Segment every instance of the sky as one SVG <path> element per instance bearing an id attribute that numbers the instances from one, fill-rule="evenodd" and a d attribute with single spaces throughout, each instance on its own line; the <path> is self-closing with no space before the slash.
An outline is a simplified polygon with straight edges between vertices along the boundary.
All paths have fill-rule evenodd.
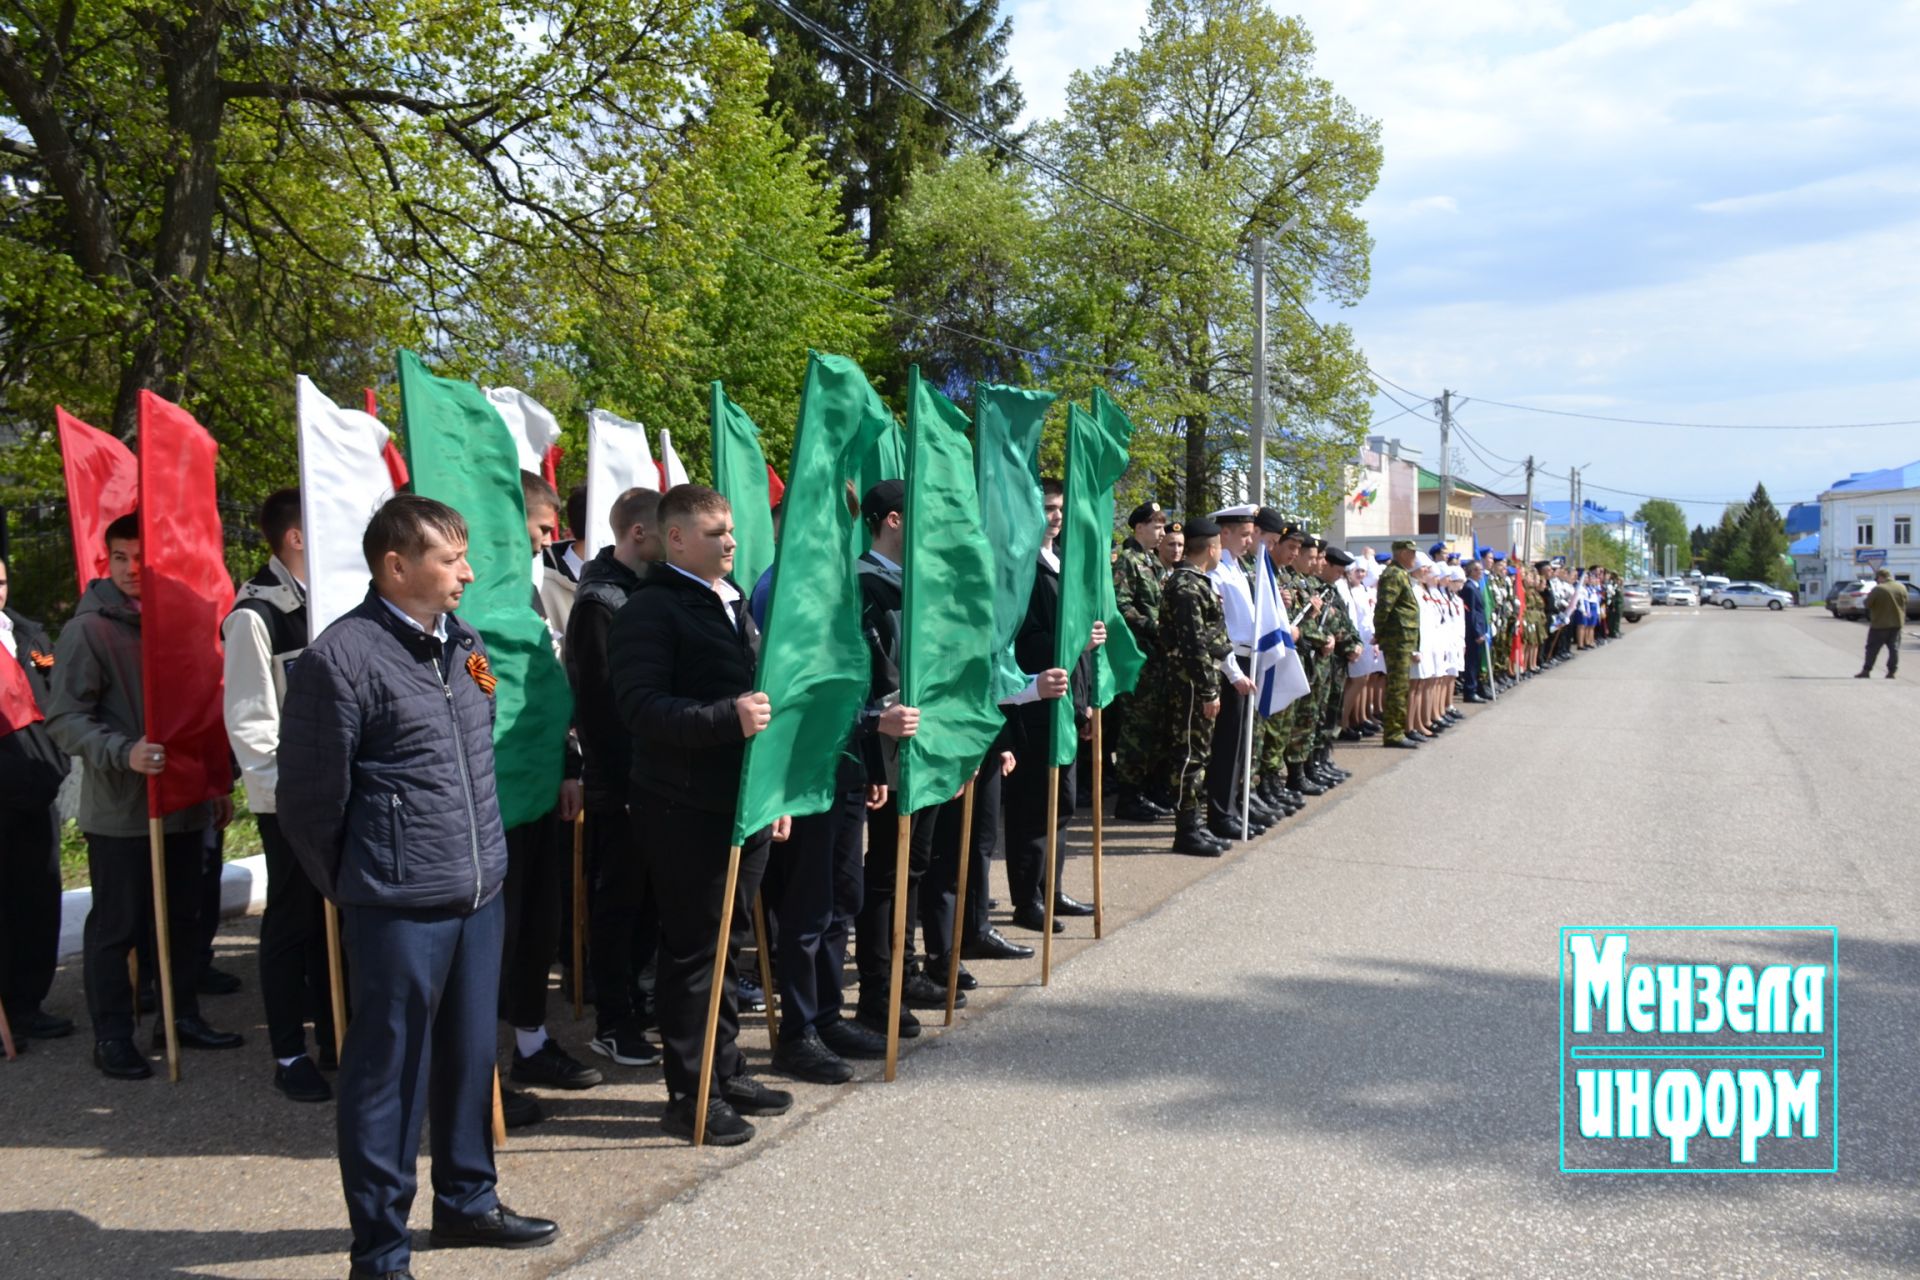
<path id="1" fill-rule="evenodd" d="M 1317 315 L 1351 323 L 1373 369 L 1425 398 L 1455 392 L 1459 475 L 1504 490 L 1524 487 L 1508 460 L 1538 459 L 1537 497 L 1566 499 L 1569 468 L 1581 467 L 1587 498 L 1631 511 L 1645 494 L 1681 499 L 1691 521 L 1707 523 L 1762 481 L 1781 510 L 1850 474 L 1920 460 L 1920 426 L 1816 431 L 1703 430 L 1601 423 L 1501 408 L 1491 401 L 1620 417 L 1723 424 L 1835 424 L 1920 419 L 1920 81 L 1920 0 L 1698 0 L 1667 5 L 1519 0 L 1276 0 L 1275 10 L 1300 17 L 1317 40 L 1319 74 L 1382 128 L 1385 157 L 1380 184 L 1363 209 L 1376 240 L 1370 293 L 1351 309 L 1318 302 Z M 1096 68 L 1139 39 L 1147 0 L 1006 0 L 1014 25 L 1009 59 L 1035 120 L 1060 113 L 1071 73 Z M 1379 428 L 1439 458 L 1437 425 L 1405 414 Z M 1379 397 L 1376 422 L 1402 411 Z"/>

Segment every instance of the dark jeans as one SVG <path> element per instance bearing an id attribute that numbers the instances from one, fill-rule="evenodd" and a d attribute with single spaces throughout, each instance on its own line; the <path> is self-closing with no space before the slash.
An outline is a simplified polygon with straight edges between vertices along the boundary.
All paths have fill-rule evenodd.
<path id="1" fill-rule="evenodd" d="M 154 914 L 149 839 L 144 836 L 86 835 L 92 900 L 84 931 L 84 981 L 96 1040 L 131 1038 L 135 1023 L 134 995 L 128 976 L 127 955 L 153 926 Z M 200 894 L 207 843 L 204 830 L 165 835 L 163 860 L 168 908 L 175 1018 L 199 1016 L 196 988 L 201 967 Z"/>
<path id="2" fill-rule="evenodd" d="M 456 1215 L 483 1215 L 497 1204 L 491 1123 L 497 995 L 505 911 L 498 893 L 476 914 L 347 907 L 340 912 L 353 1007 L 338 1082 L 337 1138 L 342 1180 L 352 1233 L 351 1262 L 373 1275 L 407 1269 L 410 1256 L 408 1216 L 417 1188 L 416 1162 L 423 1120 L 430 1119 L 431 1174 L 437 1208 Z"/>
<path id="3" fill-rule="evenodd" d="M 331 1045 L 334 1035 L 322 896 L 301 867 L 274 814 L 258 814 L 257 818 L 267 869 L 266 903 L 260 927 L 259 954 L 260 979 L 272 1053 L 278 1060 L 306 1053 L 305 1024 L 311 1014 L 318 1043 Z"/>
<path id="4" fill-rule="evenodd" d="M 782 1040 L 798 1034 L 807 1027 L 830 1024 L 841 1016 L 843 975 L 849 931 L 861 905 L 863 886 L 862 842 L 865 812 L 863 791 L 842 788 L 835 806 L 820 814 L 794 818 L 789 841 L 771 848 L 763 889 L 775 941 L 775 977 L 780 1000 Z"/>
<path id="5" fill-rule="evenodd" d="M 50 806 L 31 810 L 0 810 L 0 1000 L 17 1030 L 18 1020 L 38 1008 L 49 992 L 56 968 L 61 915 L 61 884 L 54 812 Z"/>
<path id="6" fill-rule="evenodd" d="M 549 977 L 559 943 L 566 860 L 570 858 L 570 840 L 562 842 L 562 826 L 551 813 L 506 831 L 508 870 L 502 894 L 506 919 L 499 985 L 499 1017 L 514 1027 L 532 1029 L 545 1024 Z"/>
<path id="7" fill-rule="evenodd" d="M 896 887 L 899 817 L 896 806 L 898 791 L 890 791 L 886 805 L 867 812 L 867 840 L 861 903 L 855 918 L 856 959 L 861 985 L 861 1000 L 875 1007 L 884 1007 L 890 990 L 892 954 L 892 926 L 896 888 L 905 894 L 906 947 L 910 957 L 912 949 L 912 927 L 918 917 L 918 893 L 931 859 L 936 806 L 911 815 L 907 883 Z"/>
<path id="8" fill-rule="evenodd" d="M 1465 669 L 1462 674 L 1463 697 L 1486 696 L 1485 677 L 1485 664 L 1487 660 L 1487 651 L 1485 643 L 1476 637 L 1470 637 L 1467 646 Z"/>
<path id="9" fill-rule="evenodd" d="M 658 915 L 648 869 L 626 808 L 588 810 L 585 820 L 584 851 L 588 880 L 588 917 L 587 964 L 592 976 L 597 1029 L 607 1032 L 646 1007 L 646 997 L 639 984 L 640 975 L 652 961 L 658 944 Z"/>
<path id="10" fill-rule="evenodd" d="M 1052 703 L 1036 703 L 1017 708 L 1016 769 L 1003 783 L 1006 842 L 1006 872 L 1012 909 L 1043 912 L 1044 906 L 1047 788 L 1050 771 L 1047 764 L 1047 725 Z M 1076 780 L 1073 766 L 1059 769 L 1057 827 L 1063 833 L 1076 811 Z M 1065 838 L 1056 842 L 1056 886 L 1065 860 Z"/>
<path id="11" fill-rule="evenodd" d="M 951 948 L 960 860 L 964 796 L 937 807 L 929 869 L 919 894 L 919 921 L 924 949 L 936 979 L 947 972 L 946 958 Z M 988 928 L 988 867 L 998 832 L 1002 795 L 998 751 L 988 754 L 986 765 L 974 783 L 973 822 L 967 858 L 968 885 L 962 946 L 980 940 Z"/>
<path id="12" fill-rule="evenodd" d="M 1890 628 L 1880 628 L 1870 627 L 1867 634 L 1865 663 L 1862 671 L 1871 672 L 1883 647 L 1887 653 L 1886 671 L 1888 675 L 1893 675 L 1897 670 L 1899 662 L 1901 628 L 1897 626 Z"/>
<path id="13" fill-rule="evenodd" d="M 652 878 L 661 923 L 655 999 L 667 1088 L 673 1097 L 696 1093 L 734 817 L 636 796 L 635 817 Z M 740 951 L 752 939 L 751 903 L 758 892 L 769 859 L 770 833 L 764 830 L 751 837 L 742 848 L 736 899 L 731 918 L 714 1060 L 714 1079 L 725 1080 L 741 1073 L 745 1062 L 737 1046 L 739 1015 L 734 970 Z"/>

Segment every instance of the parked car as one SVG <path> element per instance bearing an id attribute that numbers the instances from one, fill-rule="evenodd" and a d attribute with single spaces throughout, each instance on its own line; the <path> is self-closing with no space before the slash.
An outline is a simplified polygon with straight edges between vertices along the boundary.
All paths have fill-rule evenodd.
<path id="1" fill-rule="evenodd" d="M 1663 605 L 1668 603 L 1671 590 L 1671 584 L 1665 581 L 1656 581 L 1648 589 L 1650 604 Z"/>
<path id="2" fill-rule="evenodd" d="M 1650 612 L 1652 601 L 1649 587 L 1643 583 L 1628 583 L 1622 587 L 1622 614 L 1628 622 L 1638 622 Z"/>
<path id="3" fill-rule="evenodd" d="M 1764 607 L 1774 611 L 1781 611 L 1792 604 L 1792 598 L 1790 594 L 1763 584 L 1748 582 L 1736 582 L 1715 590 L 1712 602 L 1726 609 L 1746 607 Z"/>
<path id="4" fill-rule="evenodd" d="M 1675 606 L 1697 607 L 1700 602 L 1697 594 L 1691 585 L 1670 586 L 1666 603 Z"/>
<path id="5" fill-rule="evenodd" d="M 1824 606 L 1837 617 L 1836 599 L 1842 591 L 1857 584 L 1858 579 L 1837 579 L 1828 590 L 1823 601 Z"/>
<path id="6" fill-rule="evenodd" d="M 1835 618 L 1848 619 L 1864 618 L 1866 614 L 1865 601 L 1873 586 L 1871 581 L 1853 581 L 1843 585 L 1833 598 L 1829 607 Z"/>

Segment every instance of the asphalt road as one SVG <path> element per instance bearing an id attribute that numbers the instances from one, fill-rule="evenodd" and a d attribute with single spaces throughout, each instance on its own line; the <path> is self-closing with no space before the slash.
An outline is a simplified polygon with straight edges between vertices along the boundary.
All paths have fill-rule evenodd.
<path id="1" fill-rule="evenodd" d="M 1659 611 L 1618 643 L 1534 681 L 1419 754 L 1342 747 L 1339 759 L 1359 777 L 1221 864 L 1166 855 L 1167 828 L 1109 828 L 1107 940 L 1071 920 L 1046 991 L 1030 963 L 975 964 L 984 985 L 952 1031 L 931 1031 L 904 1056 L 898 1083 L 796 1088 L 800 1103 L 743 1149 L 697 1153 L 659 1135 L 659 1072 L 613 1068 L 601 1089 L 542 1098 L 550 1119 L 515 1136 L 499 1158 L 506 1201 L 563 1222 L 554 1248 L 512 1255 L 426 1251 L 426 1198 L 414 1207 L 421 1280 L 570 1273 L 583 1276 L 1406 1275 L 1852 1275 L 1920 1272 L 1912 1084 L 1920 968 L 1914 933 L 1912 762 L 1920 745 L 1913 683 L 1853 680 L 1865 628 L 1810 613 Z M 347 1269 L 330 1108 L 290 1104 L 269 1091 L 248 921 L 221 938 L 223 962 L 249 979 L 247 992 L 204 1002 L 211 1020 L 250 1033 L 245 1051 L 189 1055 L 184 1084 L 104 1082 L 87 1064 L 84 1033 L 0 1066 L 0 1276 L 337 1277 Z M 1833 1177 L 1572 1178 L 1557 1169 L 1557 931 L 1563 924 L 1622 923 L 1830 923 L 1841 934 L 1841 1172 Z M 556 992 L 550 1026 L 581 1056 L 592 1024 L 574 1022 Z M 49 1004 L 79 1014 L 78 966 L 68 967 Z M 1065 886 L 1087 895 L 1084 826 Z M 765 1063 L 758 1024 L 742 1036 L 751 1061 Z"/>
<path id="2" fill-rule="evenodd" d="M 894 1088 L 865 1090 L 750 1161 L 700 1185 L 577 1265 L 577 1276 L 1409 1275 L 1874 1275 L 1920 1271 L 1913 1079 L 1920 963 L 1915 933 L 1913 762 L 1920 757 L 1920 698 L 1912 683 L 1852 680 L 1864 629 L 1812 614 L 1657 612 L 1628 638 L 1526 686 L 1502 706 L 1204 881 L 973 1028 L 915 1057 Z M 1557 931 L 1562 925 L 1603 923 L 1830 924 L 1840 929 L 1841 1157 L 1837 1176 L 1569 1177 L 1557 1167 Z"/>

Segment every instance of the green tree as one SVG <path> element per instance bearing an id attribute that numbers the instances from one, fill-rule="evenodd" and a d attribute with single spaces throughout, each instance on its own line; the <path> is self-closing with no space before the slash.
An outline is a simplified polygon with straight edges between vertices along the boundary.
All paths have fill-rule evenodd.
<path id="1" fill-rule="evenodd" d="M 1740 563 L 1742 533 L 1741 526 L 1745 511 L 1745 504 L 1731 503 L 1725 507 L 1717 525 L 1707 533 L 1701 556 L 1701 566 L 1706 573 L 1732 577 L 1745 576 L 1735 571 Z"/>
<path id="2" fill-rule="evenodd" d="M 1794 586 L 1794 581 L 1787 553 L 1789 542 L 1785 532 L 1783 518 L 1775 507 L 1763 483 L 1757 485 L 1741 516 L 1730 560 L 1729 575 L 1775 585 Z"/>
<path id="3" fill-rule="evenodd" d="M 873 253 L 891 245 L 893 213 L 916 170 L 978 143 L 961 126 L 872 68 L 879 67 L 989 129 L 1000 133 L 1013 127 L 1025 105 L 1019 87 L 1005 65 L 1012 20 L 1000 16 L 998 0 L 868 0 L 826 5 L 810 0 L 750 6 L 741 26 L 766 44 L 773 56 L 768 101 L 796 136 L 813 138 L 830 171 L 841 177 L 840 206 L 847 227 L 862 230 Z"/>
<path id="4" fill-rule="evenodd" d="M 1691 559 L 1691 539 L 1685 514 L 1678 505 L 1664 499 L 1651 499 L 1644 502 L 1633 514 L 1633 520 L 1645 523 L 1653 573 L 1664 573 L 1666 548 L 1672 546 L 1676 568 L 1685 568 Z"/>

